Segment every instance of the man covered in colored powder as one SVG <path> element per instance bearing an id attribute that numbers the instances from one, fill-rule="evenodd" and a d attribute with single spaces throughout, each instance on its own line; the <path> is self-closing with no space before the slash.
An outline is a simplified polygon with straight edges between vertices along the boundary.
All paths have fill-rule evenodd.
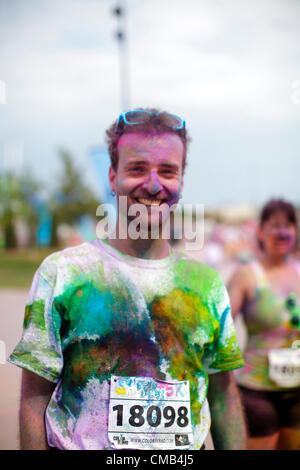
<path id="1" fill-rule="evenodd" d="M 245 429 L 241 405 L 231 371 L 244 365 L 236 339 L 227 293 L 219 276 L 214 270 L 172 249 L 168 239 L 163 236 L 163 228 L 169 220 L 170 210 L 179 200 L 183 185 L 188 139 L 185 123 L 179 116 L 153 109 L 138 109 L 121 114 L 107 131 L 111 165 L 109 172 L 110 187 L 117 198 L 118 214 L 115 232 L 108 236 L 54 253 L 46 258 L 35 274 L 27 303 L 22 338 L 9 358 L 11 362 L 23 368 L 20 417 L 21 448 L 26 449 L 192 449 L 202 449 L 210 427 L 216 449 L 245 449 Z"/>

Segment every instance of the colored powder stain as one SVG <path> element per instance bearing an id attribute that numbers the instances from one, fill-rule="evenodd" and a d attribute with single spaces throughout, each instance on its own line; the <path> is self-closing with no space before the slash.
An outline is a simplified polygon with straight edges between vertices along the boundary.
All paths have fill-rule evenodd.
<path id="1" fill-rule="evenodd" d="M 28 326 L 30 315 L 31 306 L 27 305 L 25 309 L 25 314 L 24 319 L 23 328 L 26 328 Z"/>
<path id="2" fill-rule="evenodd" d="M 252 372 L 252 366 L 248 364 L 246 364 L 243 369 L 243 373 L 247 374 Z"/>
<path id="3" fill-rule="evenodd" d="M 283 324 L 283 327 L 290 333 L 297 331 L 299 335 L 300 332 L 300 323 L 298 324 L 292 324 L 291 319 L 289 320 L 285 320 Z"/>
<path id="4" fill-rule="evenodd" d="M 47 364 L 45 363 L 41 364 L 39 355 L 37 358 L 33 352 L 32 354 L 32 349 L 37 346 L 35 341 L 31 343 L 27 343 L 26 347 L 18 346 L 15 349 L 14 354 L 19 356 L 22 362 L 22 363 L 26 364 L 30 367 L 37 373 L 39 371 L 43 373 L 42 375 L 46 374 L 53 378 L 57 378 L 58 372 L 55 366 L 51 366 L 51 362 L 56 363 L 57 359 L 58 359 L 56 351 L 49 353 L 47 359 Z M 43 353 L 42 347 L 40 352 Z M 25 349 L 28 348 L 28 350 Z"/>
<path id="5" fill-rule="evenodd" d="M 193 291 L 187 290 L 175 289 L 167 295 L 162 297 L 157 297 L 150 306 L 150 310 L 155 333 L 162 350 L 164 356 L 168 359 L 170 363 L 168 371 L 172 377 L 178 380 L 189 380 L 190 386 L 192 420 L 195 424 L 200 422 L 200 414 L 201 406 L 198 402 L 198 377 L 205 377 L 201 360 L 204 353 L 204 347 L 206 343 L 212 343 L 218 328 L 218 323 L 206 307 L 202 304 L 200 296 Z M 200 335 L 195 334 L 198 330 Z"/>
<path id="6" fill-rule="evenodd" d="M 270 330 L 279 327 L 282 322 L 282 315 L 284 308 L 284 302 L 276 296 L 268 288 L 262 288 L 257 290 L 255 299 L 249 306 L 245 318 L 246 324 L 250 334 L 255 334 Z"/>
<path id="7" fill-rule="evenodd" d="M 93 377 L 103 383 L 110 379 L 111 375 L 130 376 L 150 376 L 162 379 L 162 374 L 158 374 L 159 353 L 155 344 L 148 340 L 148 344 L 145 340 L 145 335 L 139 329 L 131 333 L 125 332 L 117 335 L 113 333 L 100 340 L 96 341 L 82 340 L 81 342 L 74 343 L 67 348 L 65 352 L 66 357 L 63 381 L 62 385 L 63 389 L 63 401 L 71 411 L 74 416 L 78 415 L 80 411 L 81 396 L 79 394 L 85 387 L 88 381 Z"/>
<path id="8" fill-rule="evenodd" d="M 203 264 L 200 264 L 192 260 L 183 260 L 178 263 L 175 276 L 177 285 L 180 286 L 188 276 L 190 282 L 189 287 L 198 293 L 203 300 L 203 307 L 208 307 L 212 313 L 209 313 L 209 317 L 204 321 L 212 322 L 211 334 L 213 331 L 215 335 L 219 335 L 219 328 L 213 315 L 215 312 L 215 302 L 224 298 L 224 287 L 220 278 L 213 269 Z M 243 365 L 237 345 L 236 335 L 234 330 L 231 330 L 224 343 L 218 345 L 218 356 L 221 360 L 212 364 L 211 367 L 216 369 L 223 368 L 225 363 L 239 361 L 241 366 Z M 194 334 L 195 340 L 197 337 L 197 331 Z M 200 313 L 203 315 L 203 308 Z M 181 290 L 185 290 L 183 285 Z M 206 332 L 208 327 L 206 322 Z"/>
<path id="9" fill-rule="evenodd" d="M 45 319 L 44 315 L 45 311 L 45 301 L 43 300 L 38 300 L 40 301 L 36 301 L 31 304 L 26 306 L 25 310 L 24 323 L 23 327 L 26 328 L 30 321 L 30 323 L 38 328 L 43 331 L 46 331 Z"/>
<path id="10" fill-rule="evenodd" d="M 101 280 L 101 287 L 88 280 L 87 275 L 81 285 L 70 287 L 60 296 L 56 297 L 54 302 L 56 310 L 61 312 L 62 320 L 61 334 L 64 347 L 64 355 L 65 363 L 63 385 L 64 399 L 75 416 L 79 410 L 76 402 L 77 396 L 77 389 L 81 391 L 92 376 L 102 382 L 109 379 L 114 374 L 127 376 L 132 375 L 154 376 L 163 377 L 158 371 L 159 356 L 158 347 L 150 339 L 152 332 L 149 326 L 149 317 L 140 312 L 135 297 L 126 285 L 122 288 L 108 289 Z M 77 295 L 80 290 L 82 295 Z"/>
<path id="11" fill-rule="evenodd" d="M 229 371 L 231 363 L 235 363 L 236 367 L 239 363 L 243 367 L 244 362 L 240 354 L 240 350 L 237 347 L 237 342 L 236 333 L 233 327 L 231 330 L 228 326 L 227 331 L 227 337 L 223 341 L 218 343 L 218 359 L 211 364 L 211 368 L 215 369 L 219 369 L 226 370 L 223 365 L 227 365 Z M 230 313 L 230 308 L 227 308 L 223 314 L 222 319 L 222 327 L 223 329 Z"/>
<path id="12" fill-rule="evenodd" d="M 208 266 L 197 262 L 191 259 L 187 260 L 181 259 L 176 266 L 176 272 L 174 273 L 176 285 L 181 289 L 185 289 L 186 279 L 189 279 L 189 288 L 194 291 L 199 293 L 203 299 L 210 299 L 212 291 L 215 298 L 217 299 L 223 289 L 223 283 L 214 270 Z"/>
<path id="13" fill-rule="evenodd" d="M 74 335 L 79 338 L 84 337 L 94 336 L 102 337 L 109 333 L 112 327 L 110 313 L 115 300 L 111 293 L 107 290 L 101 290 L 94 287 L 92 283 L 87 282 L 79 290 L 72 288 L 66 291 L 63 295 L 56 298 L 55 303 L 58 310 L 62 312 L 63 319 L 62 324 L 62 340 L 68 338 L 70 334 Z M 88 316 L 85 312 L 89 312 Z"/>
<path id="14" fill-rule="evenodd" d="M 51 377 L 56 378 L 58 373 L 56 366 L 58 358 L 58 352 L 54 349 L 49 350 L 48 345 L 49 339 L 46 327 L 45 310 L 45 300 L 38 300 L 27 306 L 26 304 L 24 320 L 24 328 L 28 328 L 31 327 L 31 335 L 23 343 L 18 345 L 15 349 L 14 354 L 19 355 L 23 363 L 28 364 L 35 371 L 40 371 L 51 376 Z M 58 325 L 58 330 L 59 330 L 60 320 L 54 313 L 53 318 L 54 325 Z M 43 357 L 44 351 L 47 360 L 41 363 L 41 357 Z M 37 348 L 38 346 L 39 352 L 37 353 Z"/>

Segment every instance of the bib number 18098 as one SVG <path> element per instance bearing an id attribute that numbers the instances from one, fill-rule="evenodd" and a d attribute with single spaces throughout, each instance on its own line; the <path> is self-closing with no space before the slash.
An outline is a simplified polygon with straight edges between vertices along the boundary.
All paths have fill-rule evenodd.
<path id="1" fill-rule="evenodd" d="M 138 427 L 143 426 L 146 420 L 149 426 L 154 428 L 160 425 L 163 416 L 165 421 L 164 423 L 164 427 L 167 428 L 172 426 L 176 419 L 176 424 L 181 428 L 187 427 L 189 423 L 188 416 L 188 409 L 184 406 L 178 407 L 177 414 L 173 407 L 169 405 L 165 407 L 161 410 L 161 408 L 154 405 L 149 407 L 147 411 L 145 418 L 144 416 L 145 410 L 143 406 L 139 405 L 133 405 L 129 410 L 130 415 L 128 421 L 129 425 L 134 427 Z M 117 413 L 117 426 L 123 426 L 123 406 L 124 405 L 120 404 L 113 407 L 112 410 Z"/>

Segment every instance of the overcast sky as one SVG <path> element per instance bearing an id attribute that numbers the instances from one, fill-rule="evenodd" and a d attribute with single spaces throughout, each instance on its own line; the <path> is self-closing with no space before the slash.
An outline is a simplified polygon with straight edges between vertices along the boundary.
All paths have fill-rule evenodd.
<path id="1" fill-rule="evenodd" d="M 300 172 L 300 2 L 296 0 L 129 0 L 123 2 L 127 11 L 129 90 L 128 107 L 155 106 L 183 116 L 192 137 L 185 180 L 184 202 L 209 205 L 261 203 L 272 196 L 281 196 L 300 204 L 299 178 Z M 70 150 L 82 168 L 86 168 L 86 177 L 96 185 L 88 154 L 89 147 L 104 144 L 104 131 L 121 111 L 120 76 L 118 45 L 114 37 L 118 21 L 111 11 L 117 2 L 112 0 L 0 0 L 0 103 L 0 169 L 13 164 L 30 166 L 34 174 L 54 185 L 58 168 L 58 149 L 62 147 Z"/>

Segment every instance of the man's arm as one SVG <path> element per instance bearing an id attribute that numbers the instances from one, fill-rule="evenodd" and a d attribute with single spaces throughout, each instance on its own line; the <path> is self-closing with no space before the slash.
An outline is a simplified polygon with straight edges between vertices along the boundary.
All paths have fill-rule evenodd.
<path id="1" fill-rule="evenodd" d="M 222 373 L 211 374 L 209 377 L 210 380 L 208 394 L 208 399 L 210 407 L 212 424 L 211 425 L 211 432 L 214 444 L 216 450 L 246 450 L 246 428 L 243 411 L 237 387 L 234 380 L 232 372 L 220 372 Z"/>
<path id="2" fill-rule="evenodd" d="M 20 409 L 20 440 L 21 450 L 48 450 L 49 448 L 46 437 L 45 420 L 45 412 L 51 396 L 56 384 L 52 383 L 37 375 L 23 368 L 22 375 L 21 400 Z"/>

